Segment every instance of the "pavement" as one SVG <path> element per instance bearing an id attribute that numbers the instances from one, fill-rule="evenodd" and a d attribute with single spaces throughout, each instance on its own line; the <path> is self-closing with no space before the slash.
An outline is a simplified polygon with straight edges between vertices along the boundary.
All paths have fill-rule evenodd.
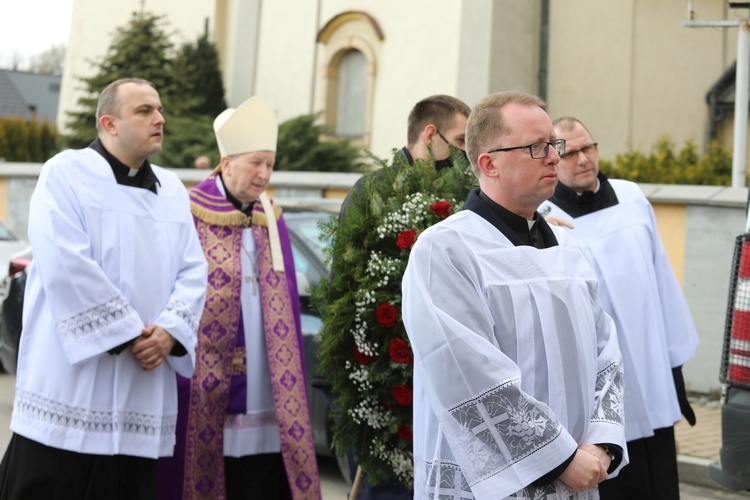
<path id="1" fill-rule="evenodd" d="M 705 396 L 697 396 L 690 399 L 698 421 L 693 428 L 683 420 L 674 427 L 677 443 L 681 498 L 685 500 L 702 500 L 706 499 L 727 500 L 735 500 L 750 499 L 750 493 L 726 490 L 708 476 L 708 465 L 719 460 L 719 451 L 721 447 L 721 409 L 719 401 Z M 0 373 L 0 456 L 4 453 L 11 435 L 9 428 L 15 378 L 5 373 Z M 324 459 L 319 462 L 320 468 L 324 500 L 346 500 L 348 487 L 340 476 L 335 461 Z"/>
<path id="2" fill-rule="evenodd" d="M 708 470 L 709 463 L 720 461 L 719 451 L 722 445 L 721 424 L 721 405 L 719 399 L 712 399 L 706 396 L 695 396 L 690 398 L 691 403 L 696 415 L 696 425 L 691 427 L 684 419 L 675 426 L 675 437 L 677 445 L 678 461 L 678 470 L 680 482 L 722 491 L 728 491 L 710 478 Z M 732 492 L 739 498 L 750 498 L 750 493 L 744 492 Z"/>

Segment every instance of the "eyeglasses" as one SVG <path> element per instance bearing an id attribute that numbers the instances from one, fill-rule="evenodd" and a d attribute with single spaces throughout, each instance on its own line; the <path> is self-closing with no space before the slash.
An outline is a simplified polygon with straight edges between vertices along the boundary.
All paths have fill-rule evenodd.
<path id="1" fill-rule="evenodd" d="M 436 129 L 436 132 L 443 141 L 448 145 L 450 145 L 450 142 L 444 137 L 440 131 Z"/>
<path id="2" fill-rule="evenodd" d="M 436 132 L 439 136 L 449 147 L 452 146 L 457 148 L 463 151 L 465 148 L 465 137 L 460 135 L 455 138 L 454 143 L 449 142 L 437 128 Z"/>
<path id="3" fill-rule="evenodd" d="M 577 158 L 579 153 L 583 153 L 584 155 L 589 156 L 593 155 L 598 149 L 598 143 L 592 143 L 579 148 L 581 149 L 566 151 L 560 157 L 565 159 L 572 158 Z"/>
<path id="4" fill-rule="evenodd" d="M 548 157 L 550 146 L 555 150 L 561 158 L 565 153 L 565 147 L 566 141 L 563 139 L 558 139 L 553 141 L 547 142 L 543 141 L 534 143 L 529 145 L 505 148 L 498 148 L 487 151 L 486 153 L 503 152 L 521 149 L 529 149 L 530 154 L 532 159 L 542 159 Z"/>

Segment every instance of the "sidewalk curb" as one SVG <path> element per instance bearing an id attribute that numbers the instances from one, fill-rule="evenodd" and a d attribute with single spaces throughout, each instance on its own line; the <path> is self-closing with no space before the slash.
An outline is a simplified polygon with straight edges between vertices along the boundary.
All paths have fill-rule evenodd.
<path id="1" fill-rule="evenodd" d="M 737 492 L 724 487 L 712 479 L 709 474 L 709 465 L 714 461 L 707 459 L 694 457 L 686 455 L 678 455 L 677 458 L 679 480 L 681 482 L 701 487 L 736 493 L 750 497 L 750 493 L 744 492 Z"/>

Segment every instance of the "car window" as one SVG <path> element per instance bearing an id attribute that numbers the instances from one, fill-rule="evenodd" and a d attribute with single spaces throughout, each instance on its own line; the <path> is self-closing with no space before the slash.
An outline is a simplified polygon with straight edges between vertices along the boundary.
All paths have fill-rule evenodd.
<path id="1" fill-rule="evenodd" d="M 324 255 L 323 250 L 327 242 L 321 239 L 321 235 L 317 222 L 330 216 L 326 212 L 292 212 L 286 214 L 285 220 L 290 234 L 293 255 L 298 282 L 299 291 L 300 295 L 307 295 L 308 287 L 316 287 L 321 277 L 325 272 Z"/>
<path id="2" fill-rule="evenodd" d="M 323 216 L 320 217 L 289 218 L 287 221 L 288 228 L 305 241 L 306 246 L 310 248 L 316 255 L 320 262 L 324 262 L 324 257 L 323 250 L 328 243 L 322 239 L 320 231 L 318 227 L 318 222 Z M 296 264 L 296 255 L 295 262 Z"/>

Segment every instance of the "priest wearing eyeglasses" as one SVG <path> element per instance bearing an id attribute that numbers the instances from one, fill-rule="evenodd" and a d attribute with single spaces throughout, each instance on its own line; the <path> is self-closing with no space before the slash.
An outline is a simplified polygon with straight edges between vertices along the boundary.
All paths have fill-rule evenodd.
<path id="1" fill-rule="evenodd" d="M 557 136 L 566 140 L 566 149 L 558 167 L 559 182 L 552 197 L 540 208 L 544 212 L 572 220 L 575 226 L 570 232 L 596 270 L 601 289 L 602 305 L 615 322 L 624 363 L 625 383 L 625 427 L 630 463 L 617 478 L 601 486 L 602 499 L 679 499 L 679 490 L 674 426 L 684 415 L 691 425 L 695 425 L 695 416 L 687 399 L 681 366 L 692 357 L 698 344 L 698 337 L 686 302 L 660 239 L 652 207 L 638 186 L 632 182 L 608 178 L 600 172 L 597 145 L 587 127 L 577 118 L 565 117 L 554 121 Z"/>
<path id="2" fill-rule="evenodd" d="M 468 155 L 480 186 L 471 195 L 460 212 L 422 232 L 413 248 L 403 281 L 403 318 L 414 353 L 414 436 L 415 498 L 472 499 L 528 498 L 543 499 L 598 499 L 597 485 L 627 464 L 622 407 L 622 367 L 615 326 L 600 304 L 596 274 L 563 228 L 550 227 L 535 209 L 553 193 L 558 180 L 557 166 L 566 144 L 558 138 L 540 98 L 519 92 L 502 92 L 483 98 L 470 114 L 467 127 Z"/>

